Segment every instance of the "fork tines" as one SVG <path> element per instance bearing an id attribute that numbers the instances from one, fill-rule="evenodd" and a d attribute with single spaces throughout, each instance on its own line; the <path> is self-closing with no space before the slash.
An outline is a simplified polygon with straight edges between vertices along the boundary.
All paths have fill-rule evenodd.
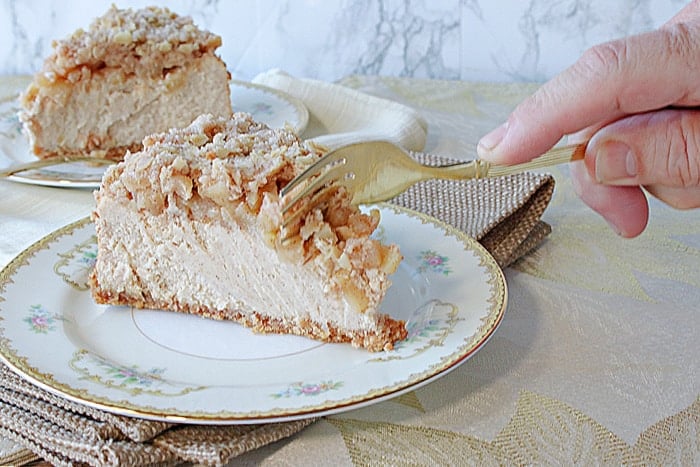
<path id="1" fill-rule="evenodd" d="M 315 196 L 318 196 L 320 190 L 329 185 L 339 183 L 349 188 L 347 182 L 355 176 L 346 168 L 347 158 L 335 152 L 330 152 L 321 158 L 296 177 L 280 191 L 281 199 L 283 217 L 292 212 L 297 212 L 297 209 L 292 209 L 302 200 L 307 198 L 313 201 Z"/>
<path id="2" fill-rule="evenodd" d="M 341 167 L 345 165 L 348 160 L 338 151 L 330 151 L 306 169 L 306 170 L 296 177 L 281 190 L 281 196 L 284 200 L 287 196 L 292 196 L 290 205 L 295 201 L 304 196 L 304 194 L 292 193 L 298 186 L 306 183 L 311 179 L 319 176 L 323 174 L 328 170 L 334 167 Z"/>
<path id="3" fill-rule="evenodd" d="M 349 190 L 354 174 L 347 171 L 346 158 L 331 152 L 320 159 L 293 180 L 282 189 L 280 203 L 282 207 L 282 227 L 285 234 L 283 241 L 296 233 L 294 225 L 313 208 L 322 207 L 343 187 Z"/>

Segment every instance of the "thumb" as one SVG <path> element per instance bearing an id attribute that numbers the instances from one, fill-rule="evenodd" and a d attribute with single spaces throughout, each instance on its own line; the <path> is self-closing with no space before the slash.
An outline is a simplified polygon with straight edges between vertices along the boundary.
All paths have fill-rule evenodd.
<path id="1" fill-rule="evenodd" d="M 590 173 L 600 183 L 608 185 L 635 186 L 645 186 L 648 191 L 670 205 L 679 208 L 700 207 L 700 111 L 680 109 L 670 109 L 630 116 L 608 125 L 595 134 L 588 144 L 586 156 L 586 164 Z"/>

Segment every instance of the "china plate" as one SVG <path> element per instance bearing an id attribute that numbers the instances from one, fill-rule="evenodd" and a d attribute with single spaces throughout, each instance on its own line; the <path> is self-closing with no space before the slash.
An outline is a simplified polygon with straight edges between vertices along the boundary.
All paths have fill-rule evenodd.
<path id="1" fill-rule="evenodd" d="M 406 321 L 410 336 L 391 351 L 373 353 L 344 344 L 326 344 L 297 336 L 281 335 L 256 335 L 240 325 L 178 313 L 95 305 L 85 282 L 96 255 L 94 226 L 86 219 L 57 230 L 20 254 L 0 274 L 0 357 L 19 374 L 47 390 L 79 402 L 111 412 L 164 421 L 221 424 L 284 421 L 336 413 L 372 404 L 418 388 L 450 372 L 481 348 L 501 322 L 506 304 L 506 284 L 501 271 L 489 253 L 477 242 L 453 228 L 425 215 L 388 205 L 380 205 L 382 220 L 376 234 L 384 241 L 398 243 L 404 257 L 381 309 Z"/>
<path id="2" fill-rule="evenodd" d="M 262 85 L 241 81 L 232 80 L 230 88 L 233 110 L 251 113 L 256 120 L 264 122 L 273 128 L 282 128 L 288 125 L 299 135 L 303 132 L 308 122 L 308 111 L 301 101 L 285 93 Z M 105 167 L 97 167 L 82 163 L 73 163 L 25 172 L 9 177 L 14 181 L 39 185 L 78 188 L 95 188 L 99 186 Z M 21 124 L 17 117 L 17 97 L 8 97 L 0 100 L 0 167 L 8 166 L 12 164 L 32 161 L 36 159 L 31 153 L 27 138 L 22 132 Z"/>

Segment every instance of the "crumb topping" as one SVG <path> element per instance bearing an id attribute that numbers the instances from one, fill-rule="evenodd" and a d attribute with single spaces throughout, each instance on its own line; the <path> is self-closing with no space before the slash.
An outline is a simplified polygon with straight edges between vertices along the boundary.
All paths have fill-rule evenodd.
<path id="1" fill-rule="evenodd" d="M 137 208 L 158 215 L 166 210 L 192 216 L 228 216 L 244 224 L 256 223 L 268 245 L 276 249 L 283 259 L 302 264 L 312 262 L 326 274 L 330 290 L 343 294 L 357 311 L 375 310 L 390 284 L 386 276 L 394 272 L 402 258 L 396 245 L 385 245 L 369 236 L 379 225 L 379 212 L 375 209 L 366 214 L 350 204 L 350 198 L 344 189 L 332 191 L 329 197 L 301 218 L 293 228 L 294 236 L 282 243 L 282 220 L 279 193 L 284 186 L 322 155 L 321 149 L 299 139 L 292 131 L 271 129 L 262 123 L 254 121 L 249 114 L 237 112 L 230 118 L 219 118 L 208 115 L 200 116 L 188 127 L 146 137 L 142 152 L 127 154 L 123 162 L 106 170 L 98 197 L 106 195 L 130 203 L 136 203 Z"/>
<path id="2" fill-rule="evenodd" d="M 182 66 L 205 54 L 212 54 L 221 44 L 220 36 L 197 28 L 190 17 L 177 15 L 166 8 L 150 7 L 136 10 L 130 9 L 118 9 L 113 5 L 104 15 L 95 19 L 87 30 L 79 29 L 65 39 L 52 42 L 53 52 L 44 63 L 43 77 L 49 81 L 61 78 L 73 81 L 81 80 L 85 75 L 105 67 L 121 68 L 125 74 L 139 74 L 143 73 L 156 76 L 171 68 Z"/>

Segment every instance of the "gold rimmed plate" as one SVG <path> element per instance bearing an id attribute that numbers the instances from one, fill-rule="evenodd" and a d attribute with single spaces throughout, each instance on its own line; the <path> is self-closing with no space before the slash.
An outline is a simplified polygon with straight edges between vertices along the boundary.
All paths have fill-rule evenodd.
<path id="1" fill-rule="evenodd" d="M 500 324 L 506 305 L 506 284 L 499 266 L 479 243 L 440 221 L 406 209 L 380 204 L 382 220 L 376 234 L 384 241 L 398 244 L 404 256 L 381 310 L 407 322 L 409 337 L 390 351 L 372 353 L 344 344 L 326 344 L 294 335 L 258 335 L 239 325 L 171 312 L 95 305 L 86 282 L 96 254 L 94 227 L 87 219 L 64 227 L 25 250 L 0 273 L 0 356 L 15 372 L 50 392 L 105 411 L 157 420 L 192 423 L 226 424 L 283 421 L 326 415 L 377 403 L 417 388 L 449 373 L 480 349 Z"/>
<path id="2" fill-rule="evenodd" d="M 300 135 L 308 124 L 308 111 L 302 102 L 294 97 L 274 89 L 261 85 L 242 81 L 232 80 L 230 86 L 232 104 L 235 111 L 241 111 L 249 113 L 257 120 L 265 123 L 274 129 L 289 126 Z M 106 166 L 95 166 L 88 163 L 77 162 L 23 172 L 12 176 L 11 180 L 24 183 L 47 186 L 75 188 L 98 188 Z M 31 153 L 27 138 L 22 132 L 21 124 L 17 118 L 18 106 L 16 96 L 0 96 L 0 168 L 20 163 L 29 162 L 37 159 Z"/>

